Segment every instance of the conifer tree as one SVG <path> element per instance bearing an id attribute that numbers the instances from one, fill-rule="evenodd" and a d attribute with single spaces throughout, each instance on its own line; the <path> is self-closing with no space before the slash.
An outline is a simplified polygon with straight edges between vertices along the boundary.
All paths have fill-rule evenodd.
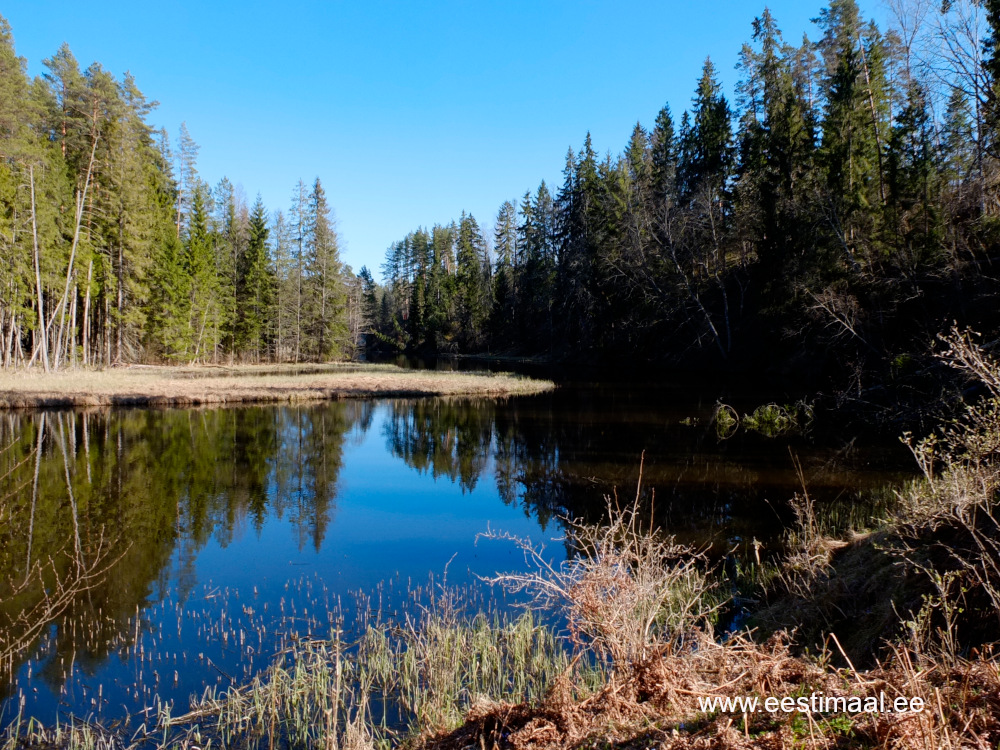
<path id="1" fill-rule="evenodd" d="M 156 358 L 174 362 L 187 360 L 192 347 L 190 318 L 191 302 L 190 292 L 191 284 L 189 272 L 185 265 L 185 250 L 176 236 L 175 225 L 171 222 L 169 232 L 161 234 L 151 276 L 150 310 L 146 317 L 146 334 L 147 346 Z"/>
<path id="2" fill-rule="evenodd" d="M 318 362 L 349 355 L 349 333 L 346 314 L 346 294 L 339 255 L 339 240 L 332 220 L 331 213 L 321 181 L 317 177 L 310 192 L 303 224 L 306 265 L 303 282 L 303 328 L 309 342 L 305 352 Z"/>
<path id="3" fill-rule="evenodd" d="M 807 179 L 813 166 L 814 138 L 810 106 L 797 83 L 801 54 L 785 43 L 773 17 L 767 9 L 753 22 L 755 47 L 745 46 L 741 62 L 745 78 L 741 86 L 744 113 L 741 125 L 738 173 L 736 184 L 736 221 L 740 236 L 753 238 L 757 251 L 760 281 L 780 305 L 789 299 L 788 287 L 795 284 L 794 259 L 801 256 L 800 246 L 810 242 L 799 215 L 804 209 Z"/>
<path id="4" fill-rule="evenodd" d="M 292 234 L 294 261 L 293 273 L 295 278 L 292 287 L 294 291 L 293 301 L 294 319 L 294 361 L 298 363 L 303 355 L 303 335 L 304 283 L 307 263 L 305 251 L 308 189 L 303 180 L 299 179 L 293 191 L 291 208 L 289 212 L 290 228 Z"/>
<path id="5" fill-rule="evenodd" d="M 489 273 L 484 267 L 484 261 L 488 262 L 485 242 L 474 216 L 463 212 L 458 227 L 458 236 L 456 246 L 456 259 L 457 269 L 456 276 L 458 304 L 457 314 L 461 332 L 463 346 L 470 351 L 476 350 L 483 342 L 485 324 L 490 306 L 488 281 Z"/>
<path id="6" fill-rule="evenodd" d="M 886 162 L 887 182 L 887 220 L 893 231 L 894 258 L 908 276 L 927 266 L 935 264 L 940 258 L 943 237 L 938 157 L 935 146 L 935 134 L 927 107 L 927 95 L 917 81 L 911 82 L 906 105 L 897 117 L 891 132 Z"/>
<path id="7" fill-rule="evenodd" d="M 274 356 L 277 361 L 283 361 L 294 355 L 294 330 L 296 290 L 297 281 L 291 229 L 283 211 L 275 212 L 271 232 L 273 261 L 275 277 L 274 324 Z"/>
<path id="8" fill-rule="evenodd" d="M 715 67 L 710 59 L 706 59 L 694 98 L 691 120 L 681 133 L 681 158 L 678 171 L 682 198 L 690 202 L 703 190 L 709 203 L 715 203 L 722 200 L 733 165 L 733 154 L 730 110 L 717 79 Z"/>
<path id="9" fill-rule="evenodd" d="M 494 230 L 494 250 L 496 258 L 493 280 L 493 304 L 490 316 L 490 336 L 492 341 L 499 346 L 506 348 L 512 344 L 515 322 L 515 309 L 518 292 L 518 279 L 523 269 L 517 266 L 518 260 L 516 210 L 512 202 L 506 200 L 499 209 Z"/>
<path id="10" fill-rule="evenodd" d="M 380 304 L 377 284 L 367 266 L 362 266 L 358 275 L 362 282 L 363 298 L 363 313 L 366 332 L 372 333 L 377 330 Z"/>
<path id="11" fill-rule="evenodd" d="M 218 347 L 222 320 L 225 312 L 220 303 L 220 279 L 217 269 L 212 244 L 207 206 L 208 187 L 200 183 L 193 187 L 187 232 L 185 263 L 190 282 L 190 338 L 193 343 L 191 358 L 196 361 L 213 360 Z"/>
<path id="12" fill-rule="evenodd" d="M 457 233 L 454 224 L 447 226 L 435 225 L 431 232 L 431 241 L 432 263 L 426 293 L 426 340 L 429 347 L 434 351 L 450 348 L 454 335 L 455 315 L 454 302 L 456 286 L 455 267 L 455 238 Z"/>
<path id="13" fill-rule="evenodd" d="M 239 259 L 237 293 L 236 349 L 256 362 L 261 361 L 271 351 L 274 333 L 273 329 L 275 280 L 268 249 L 269 231 L 266 210 L 259 194 L 249 216 L 248 239 L 246 251 Z"/>
<path id="14" fill-rule="evenodd" d="M 677 155 L 674 125 L 669 105 L 665 105 L 658 113 L 650 139 L 651 185 L 649 193 L 650 205 L 649 210 L 657 224 L 662 224 L 665 213 L 676 201 L 675 193 L 677 174 Z"/>
<path id="15" fill-rule="evenodd" d="M 886 113 L 884 105 L 885 82 L 878 64 L 880 39 L 869 36 L 870 47 L 866 50 L 865 29 L 855 0 L 832 0 L 830 6 L 822 11 L 819 22 L 825 33 L 818 46 L 826 66 L 820 88 L 825 102 L 820 155 L 826 172 L 827 202 L 832 212 L 829 223 L 833 230 L 832 245 L 840 247 L 842 257 L 850 269 L 860 272 L 875 260 L 876 251 L 873 245 L 885 196 L 882 147 Z"/>

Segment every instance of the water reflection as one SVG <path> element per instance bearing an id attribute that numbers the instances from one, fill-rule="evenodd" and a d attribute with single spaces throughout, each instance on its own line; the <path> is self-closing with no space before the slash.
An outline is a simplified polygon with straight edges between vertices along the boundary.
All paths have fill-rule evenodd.
<path id="1" fill-rule="evenodd" d="M 11 627 L 41 605 L 55 578 L 71 581 L 79 568 L 89 569 L 101 549 L 110 549 L 109 561 L 116 560 L 98 585 L 73 598 L 61 625 L 52 630 L 49 646 L 57 663 L 75 660 L 85 671 L 107 658 L 109 645 L 124 629 L 136 611 L 173 588 L 182 602 L 198 581 L 195 562 L 208 543 L 224 549 L 251 528 L 259 536 L 269 517 L 288 527 L 298 549 L 320 549 L 336 509 L 337 481 L 351 427 L 370 425 L 373 403 L 356 402 L 309 409 L 266 409 L 139 411 L 91 413 L 39 413 L 20 417 L 8 415 L 0 424 L 3 522 L 0 526 L 0 611 L 0 649 L 20 635 Z M 18 591 L 27 579 L 42 584 Z"/>
<path id="2" fill-rule="evenodd" d="M 0 653 L 24 633 L 25 619 L 43 603 L 57 580 L 70 580 L 104 554 L 115 562 L 97 585 L 80 591 L 34 645 L 0 666 L 6 703 L 0 724 L 9 721 L 18 701 L 47 722 L 66 711 L 117 716 L 137 710 L 155 694 L 179 701 L 219 680 L 219 673 L 246 677 L 281 645 L 274 632 L 325 626 L 350 592 L 388 580 L 396 596 L 445 568 L 484 574 L 518 564 L 510 549 L 474 544 L 475 534 L 490 524 L 524 535 L 552 536 L 554 519 L 567 515 L 599 518 L 605 493 L 633 493 L 643 452 L 643 494 L 651 515 L 682 539 L 727 550 L 735 542 L 776 537 L 787 498 L 799 485 L 788 450 L 802 459 L 813 495 L 832 497 L 895 479 L 899 454 L 890 449 L 813 435 L 771 440 L 748 434 L 720 442 L 710 425 L 714 401 L 666 391 L 580 388 L 509 400 L 347 401 L 310 406 L 191 410 L 141 410 L 7 414 L 0 421 L 0 634 Z M 258 662 L 247 658 L 246 634 L 253 634 Z"/>
<path id="3" fill-rule="evenodd" d="M 895 442 L 866 442 L 858 437 L 813 431 L 770 438 L 742 431 L 730 439 L 720 439 L 711 421 L 717 405 L 715 399 L 692 400 L 690 392 L 632 388 L 574 388 L 529 398 L 471 403 L 431 401 L 392 404 L 383 428 L 389 452 L 418 470 L 453 481 L 471 492 L 492 471 L 498 495 L 505 503 L 517 505 L 544 525 L 552 518 L 568 514 L 599 520 L 606 494 L 634 494 L 642 462 L 642 496 L 659 523 L 671 532 L 696 545 L 715 544 L 721 548 L 745 538 L 771 539 L 780 534 L 787 517 L 787 499 L 803 488 L 793 463 L 801 461 L 810 493 L 821 499 L 850 498 L 865 490 L 896 481 L 909 473 L 908 458 Z"/>

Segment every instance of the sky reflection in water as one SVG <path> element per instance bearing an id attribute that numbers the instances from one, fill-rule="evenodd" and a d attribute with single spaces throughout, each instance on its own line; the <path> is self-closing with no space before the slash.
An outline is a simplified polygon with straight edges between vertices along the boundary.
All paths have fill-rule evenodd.
<path id="1" fill-rule="evenodd" d="M 633 494 L 641 452 L 646 451 L 644 499 L 656 508 L 657 520 L 686 540 L 725 547 L 752 537 L 766 539 L 780 532 L 780 505 L 798 482 L 787 455 L 790 446 L 802 459 L 817 495 L 878 485 L 894 476 L 898 455 L 861 448 L 847 440 L 820 441 L 799 435 L 776 441 L 747 436 L 720 442 L 708 428 L 713 403 L 651 401 L 648 393 L 569 391 L 506 401 L 361 401 L 294 407 L 8 415 L 0 422 L 2 464 L 10 523 L 0 524 L 0 581 L 21 581 L 33 565 L 53 557 L 62 576 L 71 573 L 77 538 L 85 559 L 104 534 L 122 556 L 101 585 L 82 594 L 15 667 L 15 681 L 5 684 L 2 724 L 10 721 L 23 700 L 24 712 L 48 722 L 70 713 L 120 719 L 159 699 L 174 701 L 174 715 L 186 711 L 189 696 L 243 682 L 263 668 L 293 633 L 323 637 L 343 618 L 351 625 L 358 591 L 371 595 L 371 606 L 391 615 L 410 595 L 447 571 L 449 583 L 475 586 L 476 576 L 523 566 L 523 557 L 508 543 L 475 540 L 488 526 L 541 541 L 562 535 L 558 515 L 599 517 L 603 495 L 618 485 L 626 498 Z M 11 621 L 41 598 L 38 586 L 15 596 L 7 582 L 0 585 L 0 623 Z M 560 541 L 548 541 L 548 552 L 558 560 L 566 555 Z"/>

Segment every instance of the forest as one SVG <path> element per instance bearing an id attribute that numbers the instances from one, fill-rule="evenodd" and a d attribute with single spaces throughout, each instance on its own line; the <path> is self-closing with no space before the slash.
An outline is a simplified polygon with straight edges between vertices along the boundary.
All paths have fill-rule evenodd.
<path id="1" fill-rule="evenodd" d="M 348 306 L 354 275 L 340 263 L 337 231 L 321 180 L 294 185 L 288 213 L 267 211 L 259 196 L 253 204 L 225 177 L 211 188 L 197 172 L 198 146 L 182 123 L 173 148 L 166 131 L 155 131 L 148 121 L 154 106 L 128 73 L 120 81 L 96 62 L 83 70 L 65 43 L 45 64 L 45 74 L 29 81 L 25 60 L 16 56 L 11 27 L 0 17 L 0 357 L 4 367 L 35 366 L 47 370 L 80 365 L 106 366 L 139 362 L 239 362 L 325 360 L 351 356 L 359 336 L 358 305 Z"/>
<path id="2" fill-rule="evenodd" d="M 45 74 L 30 80 L 6 22 L 0 26 L 0 355 L 4 367 L 104 366 L 140 362 L 299 362 L 396 353 L 503 355 L 580 362 L 650 362 L 671 366 L 829 375 L 853 388 L 906 374 L 936 335 L 954 321 L 988 331 L 996 326 L 997 156 L 1000 2 L 891 0 L 886 30 L 864 19 L 854 0 L 833 0 L 816 18 L 817 39 L 790 43 L 767 8 L 755 20 L 740 55 L 735 100 L 726 100 L 719 71 L 707 58 L 689 107 L 677 117 L 664 105 L 649 128 L 637 123 L 620 154 L 597 154 L 589 137 L 567 153 L 561 182 L 502 202 L 491 229 L 464 212 L 449 224 L 418 228 L 389 247 L 378 280 L 367 267 L 356 274 L 340 260 L 338 232 L 320 179 L 294 185 L 289 209 L 272 211 L 224 178 L 213 188 L 197 174 L 198 147 L 183 124 L 174 140 L 149 125 L 154 105 L 127 73 L 120 81 L 96 62 L 83 71 L 66 44 L 44 62 Z"/>
<path id="3" fill-rule="evenodd" d="M 665 105 L 649 129 L 638 123 L 620 154 L 596 154 L 588 133 L 580 149 L 567 152 L 562 184 L 553 189 L 545 183 L 500 207 L 492 232 L 466 213 L 450 224 L 417 229 L 388 248 L 382 289 L 363 270 L 365 313 L 380 347 L 412 350 L 536 354 L 579 361 L 649 361 L 700 368 L 758 369 L 810 375 L 833 374 L 844 384 L 901 374 L 926 350 L 927 343 L 954 320 L 988 330 L 996 326 L 997 155 L 996 151 L 999 2 L 889 2 L 892 25 L 886 32 L 863 18 L 854 0 L 833 0 L 816 18 L 820 38 L 790 44 L 767 9 L 753 23 L 751 39 L 740 51 L 736 102 L 726 101 L 717 67 L 706 59 L 689 108 L 678 117 Z"/>

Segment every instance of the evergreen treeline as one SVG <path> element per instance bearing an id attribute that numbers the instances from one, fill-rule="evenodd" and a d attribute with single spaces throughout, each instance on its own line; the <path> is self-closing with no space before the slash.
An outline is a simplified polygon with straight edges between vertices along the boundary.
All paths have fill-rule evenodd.
<path id="1" fill-rule="evenodd" d="M 387 250 L 382 288 L 363 270 L 365 316 L 372 322 L 371 348 L 425 351 L 540 353 L 580 358 L 610 355 L 695 363 L 805 362 L 818 369 L 828 362 L 855 372 L 926 345 L 927 334 L 952 317 L 996 324 L 992 267 L 1000 224 L 997 159 L 1000 1 L 957 0 L 929 10 L 927 3 L 892 1 L 897 27 L 885 33 L 862 17 L 854 0 L 832 0 L 817 18 L 821 39 L 788 44 L 767 9 L 753 24 L 752 40 L 740 53 L 738 98 L 734 106 L 722 95 L 717 70 L 707 59 L 689 109 L 677 121 L 668 106 L 660 110 L 650 131 L 637 124 L 622 153 L 600 157 L 587 137 L 579 151 L 567 153 L 562 185 L 552 194 L 545 182 L 519 201 L 502 203 L 491 236 L 468 214 L 450 225 L 416 230 Z"/>
<path id="2" fill-rule="evenodd" d="M 44 62 L 46 73 L 29 81 L 24 60 L 16 55 L 10 25 L 0 17 L 0 360 L 4 366 L 40 365 L 47 369 L 74 364 L 108 365 L 140 360 L 194 362 L 328 359 L 352 354 L 359 334 L 357 282 L 339 260 L 339 240 L 321 181 L 296 185 L 288 213 L 269 214 L 259 197 L 252 207 L 227 178 L 211 189 L 197 174 L 197 146 L 182 124 L 173 153 L 165 132 L 154 132 L 147 119 L 153 107 L 128 73 L 119 81 L 96 62 L 83 71 L 66 45 Z"/>

